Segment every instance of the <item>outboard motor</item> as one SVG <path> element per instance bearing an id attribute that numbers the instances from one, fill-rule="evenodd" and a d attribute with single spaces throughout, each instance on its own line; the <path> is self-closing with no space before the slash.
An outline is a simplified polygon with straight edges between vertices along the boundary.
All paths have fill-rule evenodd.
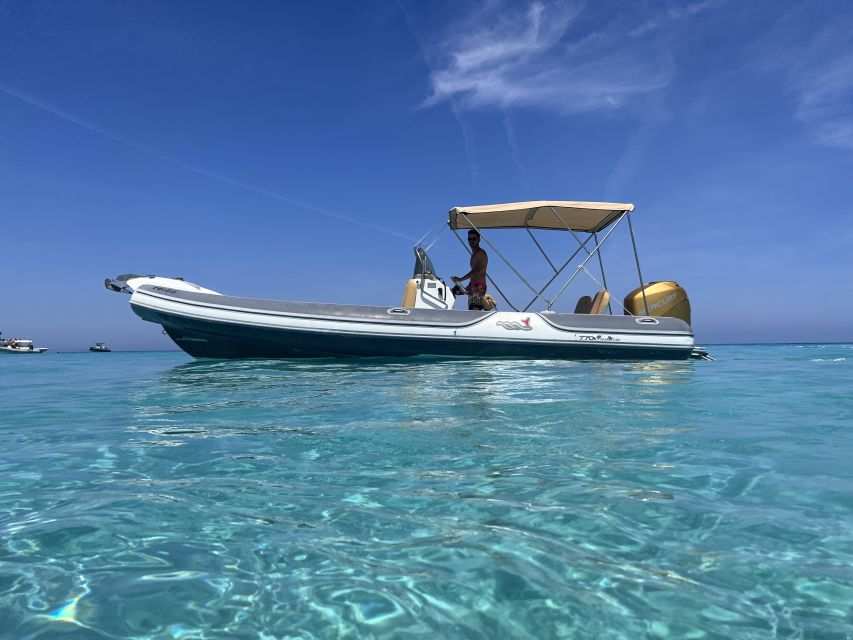
<path id="1" fill-rule="evenodd" d="M 404 290 L 401 306 L 405 308 L 425 308 L 449 310 L 453 308 L 455 298 L 444 281 L 438 278 L 430 258 L 422 247 L 414 248 L 415 256 L 415 265 L 413 275 L 406 283 Z"/>
<path id="2" fill-rule="evenodd" d="M 677 283 L 673 281 L 657 281 L 648 283 L 629 292 L 624 300 L 625 313 L 640 316 L 662 316 L 679 318 L 689 325 L 691 321 L 691 312 L 689 300 L 686 291 Z M 648 313 L 646 313 L 646 303 L 648 307 Z M 645 293 L 645 305 L 644 300 L 643 289 Z"/>

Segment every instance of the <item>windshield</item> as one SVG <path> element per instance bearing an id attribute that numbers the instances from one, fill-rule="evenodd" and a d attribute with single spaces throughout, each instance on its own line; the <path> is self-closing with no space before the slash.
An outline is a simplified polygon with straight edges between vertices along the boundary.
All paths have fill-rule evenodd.
<path id="1" fill-rule="evenodd" d="M 414 249 L 415 255 L 415 262 L 413 276 L 415 278 L 422 276 L 436 278 L 436 273 L 434 267 L 430 258 L 427 254 L 425 249 L 421 247 L 417 247 Z"/>

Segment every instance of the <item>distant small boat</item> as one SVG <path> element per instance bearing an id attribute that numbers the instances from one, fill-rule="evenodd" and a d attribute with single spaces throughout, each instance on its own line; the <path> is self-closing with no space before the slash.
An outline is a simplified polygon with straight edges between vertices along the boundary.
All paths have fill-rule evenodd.
<path id="1" fill-rule="evenodd" d="M 111 352 L 111 348 L 106 345 L 106 344 L 101 342 L 97 342 L 94 346 L 89 346 L 89 351 L 94 352 Z"/>
<path id="2" fill-rule="evenodd" d="M 43 353 L 48 351 L 47 347 L 34 347 L 32 340 L 15 338 L 10 339 L 0 339 L 0 353 L 33 354 Z"/>

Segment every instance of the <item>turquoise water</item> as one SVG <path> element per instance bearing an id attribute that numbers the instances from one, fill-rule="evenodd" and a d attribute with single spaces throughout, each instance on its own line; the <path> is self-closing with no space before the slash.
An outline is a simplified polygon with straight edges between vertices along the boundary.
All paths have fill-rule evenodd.
<path id="1" fill-rule="evenodd" d="M 716 362 L 661 363 L 290 361 L 193 361 L 178 353 L 0 355 L 0 638 L 821 638 L 853 638 L 853 345 L 716 346 Z"/>

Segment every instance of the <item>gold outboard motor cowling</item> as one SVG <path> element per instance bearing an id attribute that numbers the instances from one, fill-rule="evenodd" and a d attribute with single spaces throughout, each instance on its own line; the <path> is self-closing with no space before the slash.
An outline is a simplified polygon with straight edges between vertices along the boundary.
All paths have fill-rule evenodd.
<path id="1" fill-rule="evenodd" d="M 645 284 L 628 293 L 624 300 L 625 314 L 642 315 L 647 315 L 644 303 L 643 288 L 645 292 L 645 300 L 648 307 L 648 316 L 664 316 L 678 318 L 690 324 L 691 320 L 691 312 L 689 300 L 686 291 L 675 281 L 657 281 Z"/>

